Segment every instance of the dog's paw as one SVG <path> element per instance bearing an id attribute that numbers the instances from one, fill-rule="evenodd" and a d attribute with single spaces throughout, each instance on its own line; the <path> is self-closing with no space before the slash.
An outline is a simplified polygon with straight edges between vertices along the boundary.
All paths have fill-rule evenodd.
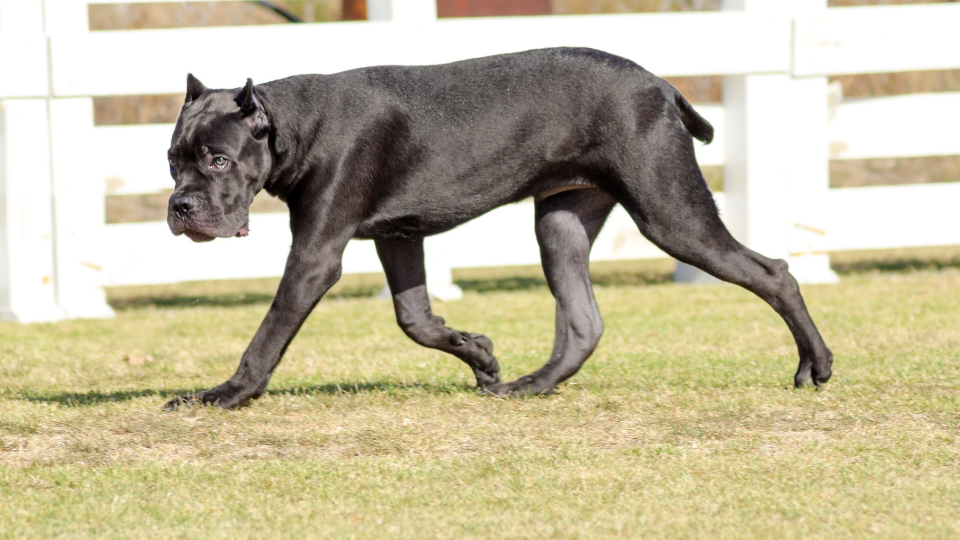
<path id="1" fill-rule="evenodd" d="M 811 373 L 811 381 L 814 386 L 819 387 L 829 381 L 832 375 L 831 367 L 827 366 L 819 369 L 814 368 Z"/>
<path id="2" fill-rule="evenodd" d="M 832 353 L 828 351 L 826 355 L 820 360 L 805 361 L 801 361 L 800 365 L 794 379 L 795 387 L 800 388 L 806 386 L 811 386 L 819 387 L 830 379 L 832 375 L 832 369 L 833 357 Z"/>
<path id="3" fill-rule="evenodd" d="M 458 342 L 454 344 L 460 348 L 457 355 L 469 365 L 475 374 L 477 385 L 480 389 L 496 384 L 500 382 L 499 374 L 500 368 L 499 364 L 493 353 L 493 341 L 484 335 L 475 333 L 458 332 Z"/>
<path id="4" fill-rule="evenodd" d="M 813 380 L 813 384 L 819 386 L 827 382 L 832 377 L 832 366 L 834 359 L 832 352 L 828 350 L 825 357 L 821 361 L 813 363 L 811 375 Z"/>
<path id="5" fill-rule="evenodd" d="M 189 395 L 187 396 L 178 396 L 168 401 L 163 407 L 164 410 L 169 411 L 177 411 L 175 410 L 190 408 L 197 405 L 203 405 L 202 400 L 196 395 Z"/>
<path id="6" fill-rule="evenodd" d="M 476 367 L 472 368 L 476 378 L 478 388 L 483 389 L 500 383 L 499 370 L 489 372 Z"/>
<path id="7" fill-rule="evenodd" d="M 529 375 L 511 382 L 494 384 L 481 388 L 481 392 L 485 395 L 499 397 L 514 397 L 545 396 L 549 395 L 553 392 L 555 387 L 547 384 L 540 379 Z"/>
<path id="8" fill-rule="evenodd" d="M 242 398 L 238 392 L 223 391 L 220 387 L 186 396 L 179 396 L 167 402 L 163 408 L 168 411 L 174 411 L 183 408 L 188 408 L 196 406 L 218 406 L 225 409 L 233 409 L 247 404 L 251 398 Z"/>

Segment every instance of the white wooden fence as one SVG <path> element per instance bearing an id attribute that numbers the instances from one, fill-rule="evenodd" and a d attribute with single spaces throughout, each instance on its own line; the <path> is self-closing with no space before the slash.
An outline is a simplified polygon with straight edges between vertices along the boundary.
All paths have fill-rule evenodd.
<path id="1" fill-rule="evenodd" d="M 932 185 L 829 189 L 827 160 L 960 154 L 960 93 L 923 94 L 831 102 L 826 75 L 960 67 L 960 4 L 826 9 L 826 0 L 726 0 L 723 12 L 437 20 L 432 0 L 367 0 L 371 21 L 276 26 L 89 32 L 87 5 L 112 0 L 0 0 L 0 243 L 0 316 L 25 321 L 111 316 L 103 286 L 280 275 L 290 241 L 286 214 L 252 214 L 250 237 L 197 244 L 170 234 L 165 223 L 104 224 L 105 195 L 151 193 L 172 187 L 164 157 L 173 125 L 93 126 L 92 96 L 183 93 L 185 74 L 193 71 L 210 87 L 239 87 L 248 76 L 259 82 L 299 73 L 326 73 L 376 64 L 427 64 L 548 46 L 590 46 L 631 58 L 660 76 L 724 75 L 724 103 L 697 107 L 717 128 L 717 141 L 697 149 L 701 165 L 724 165 L 724 193 L 716 194 L 729 228 L 746 244 L 768 255 L 789 259 L 792 272 L 804 282 L 832 282 L 827 253 L 833 250 L 960 244 L 960 182 Z M 427 242 L 429 287 L 434 295 L 451 298 L 459 292 L 450 282 L 450 268 L 539 263 L 530 202 L 504 207 Z M 662 257 L 618 207 L 591 252 L 594 260 Z M 371 241 L 353 241 L 345 253 L 344 272 L 380 271 Z"/>

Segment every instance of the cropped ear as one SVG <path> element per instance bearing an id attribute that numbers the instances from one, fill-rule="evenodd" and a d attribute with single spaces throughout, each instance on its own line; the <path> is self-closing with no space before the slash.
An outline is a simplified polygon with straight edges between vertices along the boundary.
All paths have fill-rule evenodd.
<path id="1" fill-rule="evenodd" d="M 187 90 L 185 100 L 185 104 L 196 100 L 201 94 L 207 90 L 207 87 L 198 79 L 190 73 L 187 77 Z"/>
<path id="2" fill-rule="evenodd" d="M 258 97 L 252 79 L 248 78 L 245 85 L 240 91 L 235 98 L 235 102 L 239 105 L 241 114 L 252 130 L 254 137 L 259 139 L 268 133 L 270 126 L 269 121 Z"/>

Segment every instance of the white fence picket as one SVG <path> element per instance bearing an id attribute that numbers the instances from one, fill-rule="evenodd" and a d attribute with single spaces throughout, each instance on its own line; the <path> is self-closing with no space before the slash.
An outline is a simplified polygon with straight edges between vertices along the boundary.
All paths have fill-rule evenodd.
<path id="1" fill-rule="evenodd" d="M 7 36 L 0 34 L 0 98 L 35 97 L 46 97 L 48 90 L 48 77 L 46 68 L 47 48 L 47 43 L 42 34 L 31 36 Z"/>
<path id="2" fill-rule="evenodd" d="M 0 0 L 0 98 L 46 97 L 48 90 L 47 42 L 43 26 L 43 11 L 36 0 Z"/>

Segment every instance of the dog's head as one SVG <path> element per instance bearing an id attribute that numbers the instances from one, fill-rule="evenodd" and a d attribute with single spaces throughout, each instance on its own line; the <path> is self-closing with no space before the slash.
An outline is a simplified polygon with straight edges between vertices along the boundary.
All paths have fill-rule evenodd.
<path id="1" fill-rule="evenodd" d="M 210 241 L 217 237 L 247 236 L 249 208 L 255 196 L 263 187 L 272 169 L 273 160 L 269 145 L 270 122 L 251 80 L 240 90 L 209 90 L 195 77 L 188 75 L 186 99 L 177 121 L 168 155 L 171 175 L 176 183 L 169 200 L 167 222 L 174 235 L 185 234 L 196 242 Z"/>

